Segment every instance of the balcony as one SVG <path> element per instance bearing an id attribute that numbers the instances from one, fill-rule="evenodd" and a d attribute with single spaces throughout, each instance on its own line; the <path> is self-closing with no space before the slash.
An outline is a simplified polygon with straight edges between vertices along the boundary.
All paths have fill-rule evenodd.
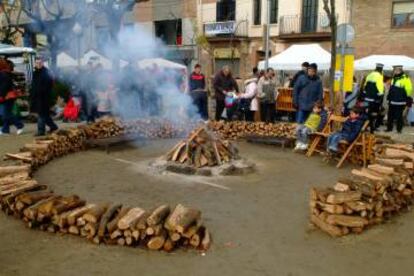
<path id="1" fill-rule="evenodd" d="M 295 15 L 288 15 L 280 17 L 280 24 L 279 37 L 285 39 L 295 39 L 312 38 L 329 39 L 331 35 L 331 32 L 329 24 L 329 18 L 323 13 L 309 16 Z"/>
<path id="2" fill-rule="evenodd" d="M 204 35 L 209 38 L 216 37 L 221 38 L 228 38 L 232 37 L 235 38 L 248 37 L 248 23 L 247 19 L 242 21 L 234 21 L 214 22 L 204 23 L 203 30 L 204 28 Z"/>

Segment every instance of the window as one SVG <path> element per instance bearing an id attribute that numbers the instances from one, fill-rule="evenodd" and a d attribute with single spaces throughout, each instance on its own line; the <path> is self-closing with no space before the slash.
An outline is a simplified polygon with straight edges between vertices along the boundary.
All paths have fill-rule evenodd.
<path id="1" fill-rule="evenodd" d="M 170 20 L 156 21 L 154 22 L 155 28 L 155 32 L 156 36 L 162 40 L 166 45 L 182 45 L 182 23 L 181 19 L 178 19 L 174 20 Z"/>
<path id="2" fill-rule="evenodd" d="M 220 0 L 217 2 L 216 13 L 216 21 L 219 22 L 229 21 L 233 21 L 235 20 L 235 16 L 236 10 L 235 0 Z"/>
<path id="3" fill-rule="evenodd" d="M 270 22 L 271 24 L 275 24 L 278 23 L 278 0 L 271 0 L 271 5 L 270 10 L 271 8 L 270 15 Z"/>
<path id="4" fill-rule="evenodd" d="M 261 4 L 261 0 L 254 0 L 253 7 L 253 21 L 254 25 L 261 25 L 261 10 L 262 6 Z"/>
<path id="5" fill-rule="evenodd" d="M 397 2 L 393 3 L 392 25 L 392 27 L 397 28 L 414 28 L 414 1 L 409 1 L 411 2 Z"/>

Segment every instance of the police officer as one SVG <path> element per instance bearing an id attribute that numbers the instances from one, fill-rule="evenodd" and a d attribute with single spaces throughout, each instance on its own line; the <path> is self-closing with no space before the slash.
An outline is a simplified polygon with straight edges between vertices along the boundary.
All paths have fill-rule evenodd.
<path id="1" fill-rule="evenodd" d="M 368 116 L 370 124 L 370 130 L 372 134 L 379 126 L 379 122 L 378 118 L 380 112 L 380 108 L 382 104 L 384 96 L 384 86 L 383 69 L 384 65 L 379 63 L 376 66 L 375 71 L 371 72 L 367 77 L 364 85 L 363 94 L 364 100 L 367 106 Z"/>
<path id="2" fill-rule="evenodd" d="M 410 106 L 412 103 L 412 94 L 413 94 L 411 81 L 407 74 L 405 74 L 401 65 L 393 66 L 394 70 L 394 74 L 391 83 L 391 85 L 387 99 L 389 106 L 387 125 L 387 132 L 393 131 L 394 120 L 396 123 L 398 133 L 402 132 L 404 122 L 403 121 L 403 112 L 406 106 Z"/>

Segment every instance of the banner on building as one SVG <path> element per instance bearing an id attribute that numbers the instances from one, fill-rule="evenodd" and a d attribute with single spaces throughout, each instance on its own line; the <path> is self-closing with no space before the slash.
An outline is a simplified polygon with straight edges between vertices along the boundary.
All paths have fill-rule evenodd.
<path id="1" fill-rule="evenodd" d="M 205 35 L 209 36 L 213 35 L 224 34 L 233 34 L 235 31 L 235 21 L 230 21 L 226 22 L 222 22 L 206 23 L 204 27 L 205 29 Z"/>

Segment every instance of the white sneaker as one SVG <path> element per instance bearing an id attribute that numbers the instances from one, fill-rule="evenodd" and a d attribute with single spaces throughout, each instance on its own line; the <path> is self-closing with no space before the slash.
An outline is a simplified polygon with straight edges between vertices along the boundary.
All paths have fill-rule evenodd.
<path id="1" fill-rule="evenodd" d="M 307 150 L 308 148 L 308 144 L 301 144 L 301 145 L 300 149 L 303 150 Z"/>
<path id="2" fill-rule="evenodd" d="M 296 145 L 294 149 L 296 152 L 296 150 L 300 150 L 302 144 L 299 142 L 297 143 L 296 144 Z"/>
<path id="3" fill-rule="evenodd" d="M 0 136 L 6 136 L 10 134 L 8 133 L 3 133 L 0 129 Z"/>
<path id="4" fill-rule="evenodd" d="M 18 129 L 16 133 L 18 134 L 16 135 L 20 135 L 23 134 L 24 130 L 23 128 L 19 129 Z"/>

